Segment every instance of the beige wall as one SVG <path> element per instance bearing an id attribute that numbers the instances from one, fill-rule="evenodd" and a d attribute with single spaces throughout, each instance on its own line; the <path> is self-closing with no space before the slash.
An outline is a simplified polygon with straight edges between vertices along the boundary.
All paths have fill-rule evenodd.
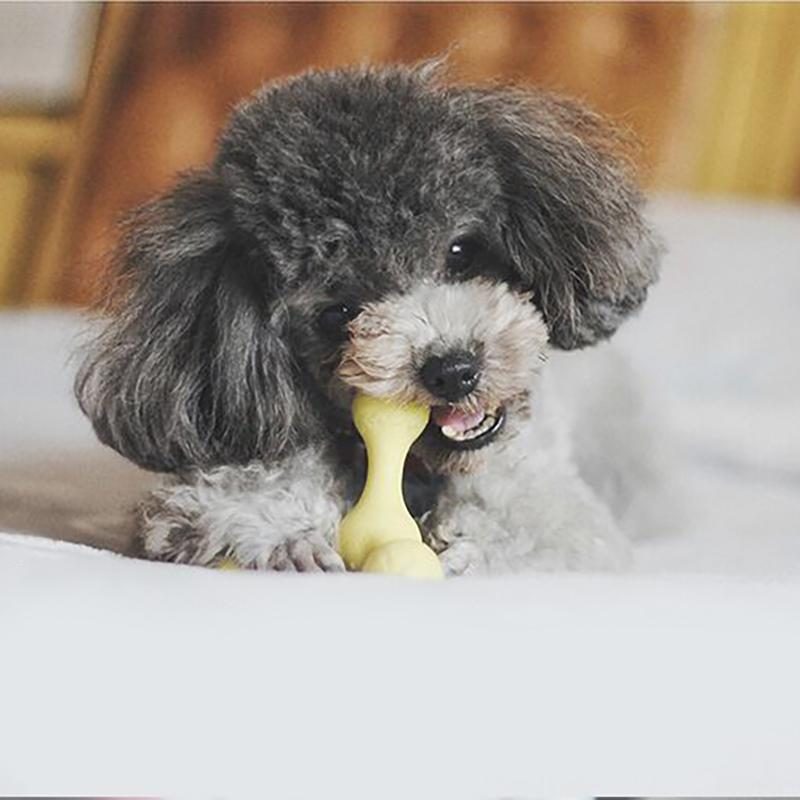
<path id="1" fill-rule="evenodd" d="M 88 3 L 63 2 L 9 3 L 0 3 L 0 109 L 22 108 L 39 110 L 65 107 L 76 101 L 82 93 L 91 53 L 90 47 L 99 7 Z"/>

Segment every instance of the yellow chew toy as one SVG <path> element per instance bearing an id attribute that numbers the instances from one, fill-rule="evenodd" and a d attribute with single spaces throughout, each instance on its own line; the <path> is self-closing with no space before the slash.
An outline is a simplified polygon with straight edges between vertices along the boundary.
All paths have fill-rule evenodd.
<path id="1" fill-rule="evenodd" d="M 429 417 L 429 408 L 419 405 L 399 405 L 374 397 L 359 394 L 353 404 L 353 419 L 367 449 L 367 478 L 361 497 L 342 521 L 339 530 L 339 550 L 348 569 L 425 578 L 441 578 L 443 573 L 437 556 L 422 540 L 418 526 L 406 507 L 402 495 L 403 468 L 408 450 L 424 429 Z"/>

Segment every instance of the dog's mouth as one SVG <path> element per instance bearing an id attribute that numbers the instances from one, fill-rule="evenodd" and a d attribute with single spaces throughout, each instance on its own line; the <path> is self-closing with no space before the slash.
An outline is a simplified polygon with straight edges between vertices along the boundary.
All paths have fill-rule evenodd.
<path id="1" fill-rule="evenodd" d="M 493 441 L 505 423 L 505 410 L 501 407 L 490 412 L 486 410 L 467 411 L 450 406 L 434 406 L 431 411 L 431 417 L 428 428 L 438 443 L 454 450 L 475 450 L 485 446 Z"/>

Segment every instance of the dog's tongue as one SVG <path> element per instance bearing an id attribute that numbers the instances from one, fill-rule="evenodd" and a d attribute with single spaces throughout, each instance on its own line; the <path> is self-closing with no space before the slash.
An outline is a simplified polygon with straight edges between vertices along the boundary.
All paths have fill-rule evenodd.
<path id="1" fill-rule="evenodd" d="M 483 411 L 469 412 L 454 408 L 443 406 L 433 408 L 432 413 L 432 418 L 435 424 L 441 427 L 448 426 L 459 432 L 464 432 L 478 425 L 483 419 L 485 415 Z"/>

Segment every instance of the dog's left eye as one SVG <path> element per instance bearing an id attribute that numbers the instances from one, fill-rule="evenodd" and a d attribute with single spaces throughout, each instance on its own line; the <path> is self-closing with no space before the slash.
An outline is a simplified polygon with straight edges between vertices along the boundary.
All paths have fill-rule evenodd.
<path id="1" fill-rule="evenodd" d="M 481 242 L 472 237 L 460 237 L 452 242 L 449 246 L 446 258 L 446 265 L 448 269 L 454 272 L 463 272 L 469 269 L 474 263 L 483 248 Z"/>
<path id="2" fill-rule="evenodd" d="M 324 309 L 320 314 L 318 320 L 318 326 L 322 333 L 331 338 L 336 338 L 344 336 L 347 324 L 358 315 L 360 309 L 355 305 L 343 303 L 338 303 Z"/>

